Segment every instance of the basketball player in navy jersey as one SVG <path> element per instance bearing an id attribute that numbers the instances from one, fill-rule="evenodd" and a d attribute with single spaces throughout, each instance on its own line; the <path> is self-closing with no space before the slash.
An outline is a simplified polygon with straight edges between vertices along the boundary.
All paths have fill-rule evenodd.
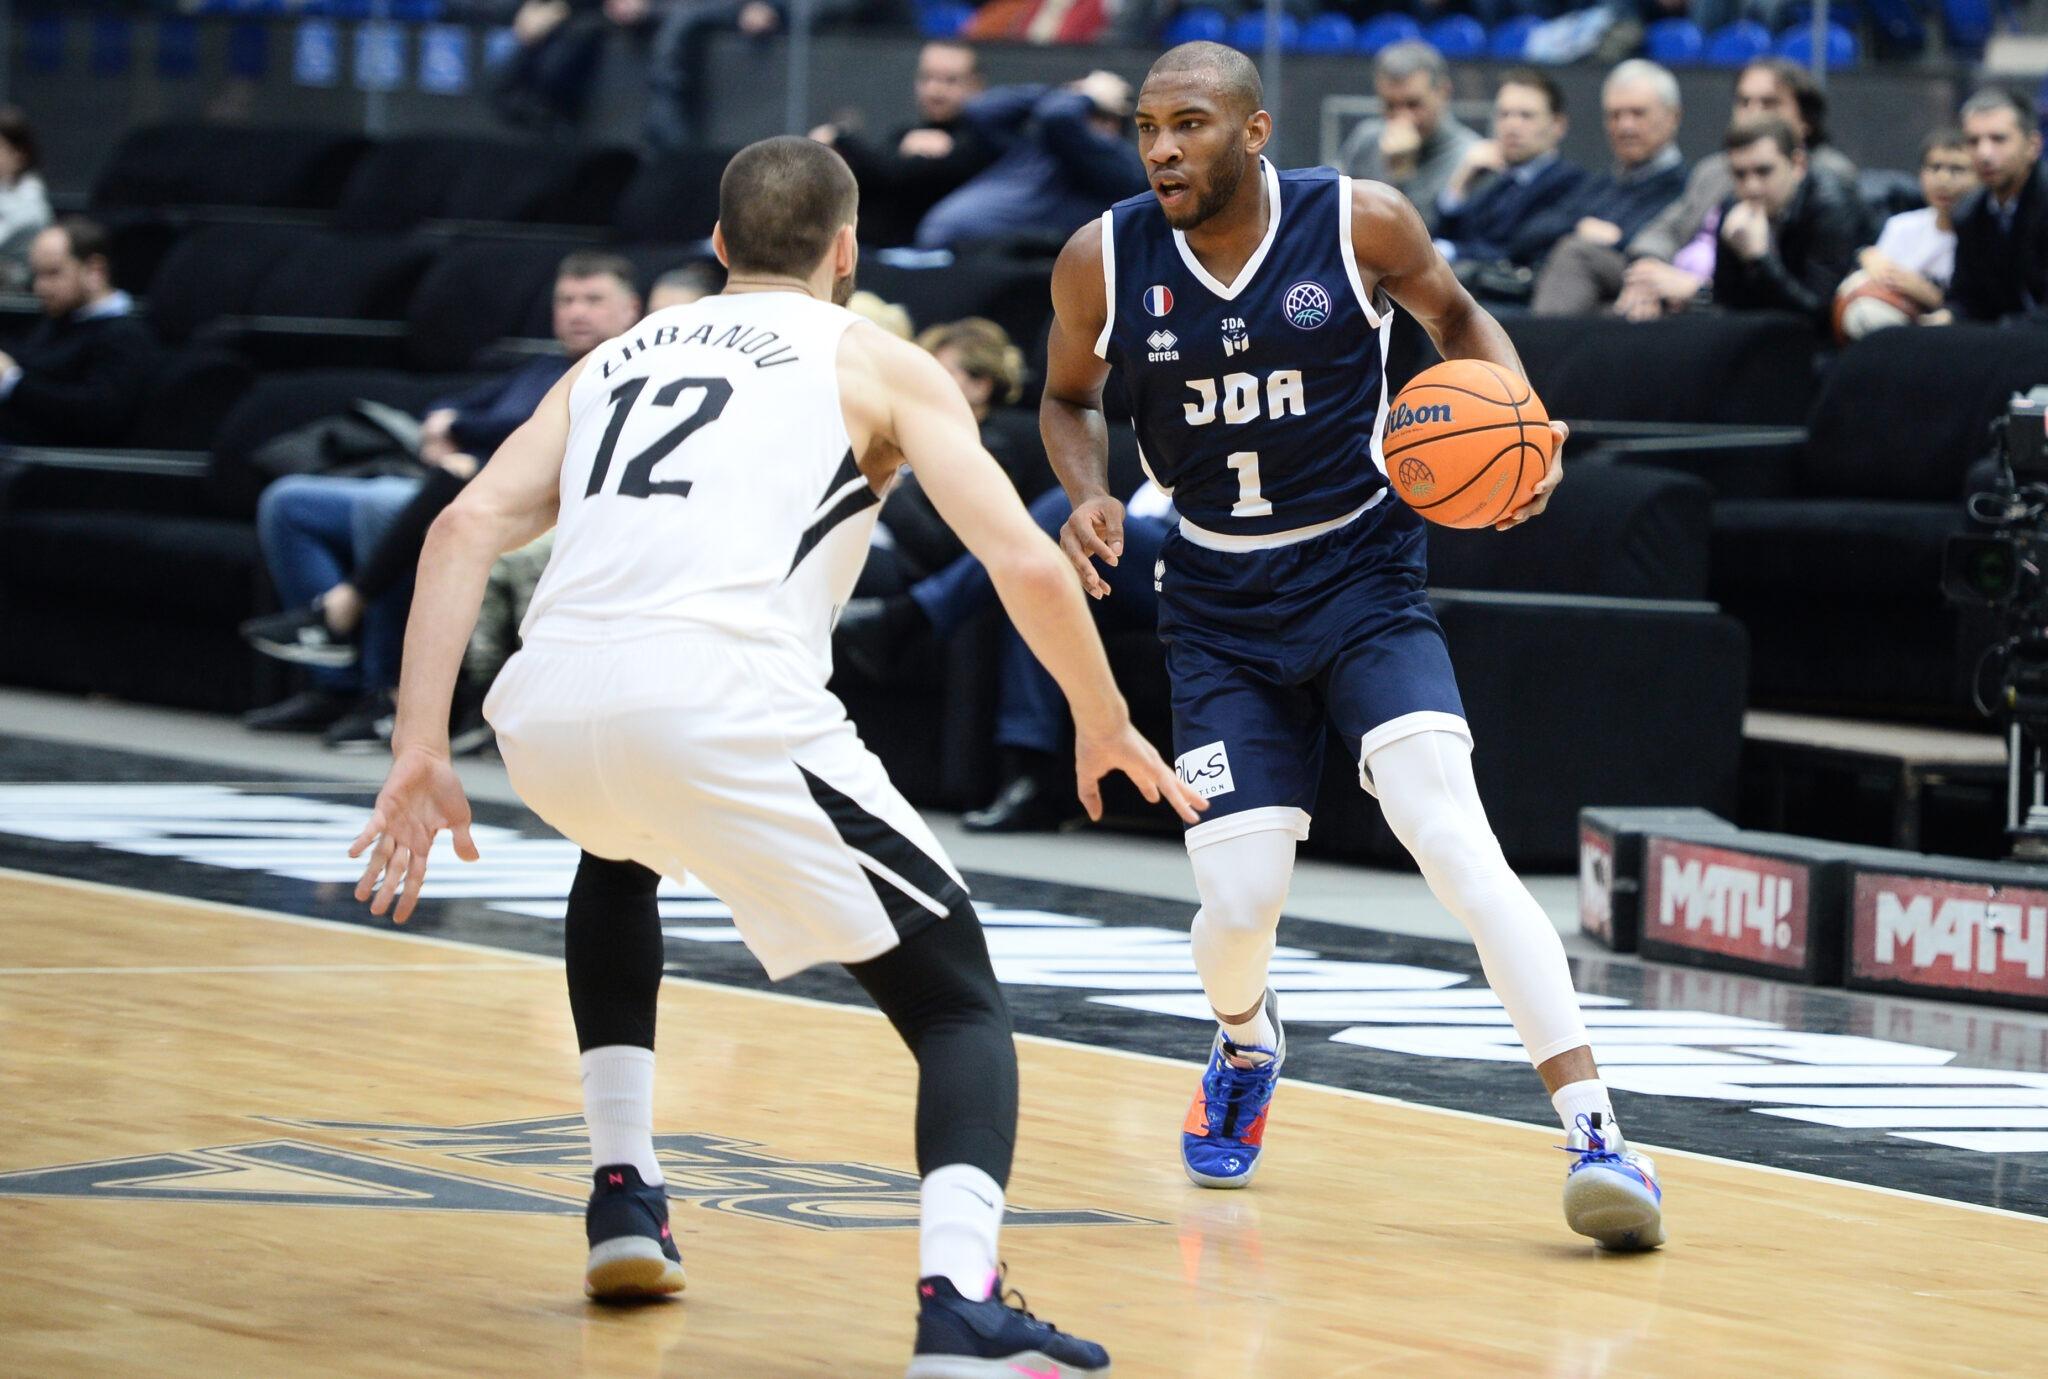
<path id="1" fill-rule="evenodd" d="M 1185 835 L 1202 903 L 1192 926 L 1193 956 L 1220 1029 L 1182 1132 L 1183 1166 L 1197 1185 L 1235 1189 L 1253 1178 L 1286 1045 L 1267 972 L 1298 842 L 1308 836 L 1327 722 L 1340 732 L 1360 776 L 1439 898 L 1471 931 L 1487 976 L 1551 1094 L 1573 1151 L 1563 1203 L 1570 1228 L 1616 1250 L 1662 1244 L 1661 1193 L 1650 1161 L 1626 1147 L 1596 1068 L 1557 931 L 1505 862 L 1475 791 L 1468 730 L 1444 639 L 1426 598 L 1423 521 L 1388 491 L 1382 451 L 1389 399 L 1383 370 L 1392 311 L 1413 313 L 1447 358 L 1477 358 L 1522 373 L 1508 336 L 1456 281 L 1409 202 L 1392 188 L 1319 169 L 1279 172 L 1262 155 L 1273 131 L 1255 66 L 1238 51 L 1198 42 L 1170 49 L 1150 69 L 1135 118 L 1152 191 L 1119 203 L 1072 237 L 1059 259 L 1042 429 L 1049 456 L 1074 506 L 1062 543 L 1093 597 L 1110 592 L 1092 562 L 1120 560 L 1122 507 L 1109 493 L 1101 391 L 1112 366 L 1121 371 L 1146 467 L 1182 515 L 1159 560 L 1160 626 L 1172 688 L 1178 770 L 1210 806 Z M 1507 529 L 1541 513 L 1563 472 L 1556 455 L 1530 502 L 1497 525 Z"/>

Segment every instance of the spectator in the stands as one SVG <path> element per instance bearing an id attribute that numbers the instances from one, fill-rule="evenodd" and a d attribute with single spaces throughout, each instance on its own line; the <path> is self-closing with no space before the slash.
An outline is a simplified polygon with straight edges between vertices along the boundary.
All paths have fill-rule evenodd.
<path id="1" fill-rule="evenodd" d="M 310 688 L 244 718 L 258 730 L 322 730 L 327 744 L 342 750 L 376 750 L 387 738 L 411 580 L 429 526 L 579 357 L 631 327 L 642 315 L 629 261 L 607 254 L 581 250 L 562 260 L 554 292 L 553 326 L 560 353 L 538 357 L 516 370 L 440 401 L 422 419 L 419 447 L 422 477 L 353 478 L 301 474 L 278 480 L 259 499 L 257 529 L 265 560 L 285 609 L 243 624 L 242 634 L 261 652 L 310 668 Z"/>
<path id="2" fill-rule="evenodd" d="M 1796 130 L 1777 116 L 1764 116 L 1735 124 L 1724 140 L 1735 190 L 1720 211 L 1713 288 L 1714 304 L 1728 310 L 1773 310 L 1799 314 L 1825 329 L 1838 287 L 1855 265 L 1857 251 L 1867 238 L 1866 215 L 1853 187 L 1818 169 L 1810 170 Z"/>
<path id="3" fill-rule="evenodd" d="M 688 304 L 723 290 L 724 270 L 714 262 L 700 262 L 669 270 L 656 279 L 649 291 L 645 309 L 650 313 Z"/>
<path id="4" fill-rule="evenodd" d="M 1957 211 L 1954 273 L 1947 299 L 1958 320 L 1992 322 L 2025 318 L 2039 325 L 2048 306 L 2048 189 L 2044 189 L 2039 163 L 2044 142 L 2031 100 L 2003 88 L 1988 88 L 1972 96 L 1962 107 L 1962 125 L 1980 187 Z"/>
<path id="5" fill-rule="evenodd" d="M 1918 177 L 1925 206 L 1889 217 L 1874 244 L 1858 255 L 1858 270 L 1846 280 L 1837 297 L 1846 297 L 1864 281 L 1905 303 L 1904 308 L 1879 296 L 1869 302 L 1850 302 L 1840 315 L 1839 331 L 1847 339 L 1855 339 L 1875 329 L 1906 323 L 1941 324 L 1952 318 L 1945 308 L 1945 295 L 1954 270 L 1956 238 L 1954 214 L 1977 183 L 1967 144 L 1959 129 L 1936 130 L 1924 139 Z"/>
<path id="6" fill-rule="evenodd" d="M 876 247 L 909 245 L 922 218 L 940 201 L 994 161 L 1000 150 L 966 114 L 969 101 L 981 93 L 984 85 L 973 47 L 960 42 L 938 41 L 925 44 L 919 55 L 914 84 L 917 119 L 876 142 L 842 124 L 824 124 L 810 136 L 835 148 L 853 170 L 861 191 L 859 232 L 862 243 Z"/>
<path id="7" fill-rule="evenodd" d="M 517 45 L 496 78 L 491 98 L 500 116 L 512 124 L 543 129 L 579 123 L 587 107 L 609 33 L 616 28 L 634 28 L 644 24 L 650 15 L 649 0 L 518 0 L 511 8 L 509 26 Z"/>
<path id="8" fill-rule="evenodd" d="M 1450 183 L 1470 147 L 1480 141 L 1479 134 L 1461 122 L 1450 109 L 1452 86 L 1448 66 L 1438 50 L 1422 41 L 1404 41 L 1384 47 L 1374 59 L 1373 80 L 1382 114 L 1361 122 L 1347 137 L 1340 155 L 1340 165 L 1353 176 L 1387 183 L 1404 193 L 1433 230 L 1438 219 L 1438 198 Z"/>
<path id="9" fill-rule="evenodd" d="M 12 353 L 0 353 L 0 443 L 87 447 L 120 441 L 139 408 L 159 357 L 153 336 L 135 316 L 131 297 L 113 286 L 107 234 L 97 223 L 79 217 L 66 217 L 36 235 L 30 249 L 32 287 L 44 317 Z"/>
<path id="10" fill-rule="evenodd" d="M 53 212 L 44 181 L 40 173 L 39 139 L 21 110 L 0 107 L 0 288 L 13 289 L 25 285 L 28 275 L 28 252 L 35 237 L 52 222 Z"/>
<path id="11" fill-rule="evenodd" d="M 1684 194 L 1648 224 L 1629 246 L 1625 270 L 1611 260 L 1598 263 L 1588 288 L 1632 320 L 1647 320 L 1687 308 L 1704 294 L 1714 275 L 1719 212 L 1733 191 L 1728 154 L 1722 150 L 1700 161 L 1687 182 Z M 1805 67 L 1776 57 L 1755 60 L 1738 73 L 1730 124 L 1767 117 L 1783 119 L 1797 131 L 1812 169 L 1855 187 L 1857 167 L 1828 140 L 1826 95 Z"/>
<path id="12" fill-rule="evenodd" d="M 1145 167 L 1126 133 L 1133 95 L 1129 82 L 1114 73 L 1099 70 L 1063 87 L 1023 86 L 994 89 L 970 103 L 967 115 L 1004 150 L 992 164 L 938 202 L 920 223 L 914 240 L 919 248 L 951 248 L 970 241 L 1036 239 L 1053 248 L 1109 204 L 1146 189 Z"/>
<path id="13" fill-rule="evenodd" d="M 1495 97 L 1491 138 L 1472 142 L 1437 201 L 1439 247 L 1454 264 L 1512 261 L 1512 246 L 1521 225 L 1536 211 L 1571 196 L 1588 174 L 1557 153 L 1567 127 L 1563 93 L 1551 76 L 1532 68 L 1511 69 L 1501 80 Z"/>
<path id="14" fill-rule="evenodd" d="M 1685 189 L 1686 166 L 1675 141 L 1682 114 L 1679 85 L 1669 70 L 1647 60 L 1633 59 L 1615 66 L 1602 85 L 1604 129 L 1615 161 L 1612 170 L 1589 177 L 1573 195 L 1531 218 L 1518 237 L 1519 248 L 1551 245 L 1535 285 L 1532 307 L 1539 314 L 1580 314 L 1600 306 L 1601 298 L 1588 287 L 1611 264 L 1615 275 L 1635 236 Z"/>
<path id="15" fill-rule="evenodd" d="M 956 559 L 965 549 L 922 490 L 913 472 L 907 471 L 891 491 L 873 535 L 869 560 L 863 568 L 855 593 L 864 597 L 897 594 Z M 1015 403 L 1022 394 L 1024 357 L 1000 325 L 980 317 L 931 326 L 916 338 L 919 345 L 933 355 L 957 382 L 978 424 L 984 425 L 983 441 L 1007 467 L 1014 457 L 1003 453 L 1003 440 L 985 426 L 996 406 Z"/>
<path id="16" fill-rule="evenodd" d="M 614 0 L 646 13 L 655 29 L 650 58 L 650 89 L 645 132 L 648 145 L 657 153 L 672 152 L 704 140 L 706 123 L 704 66 L 711 39 L 719 33 L 735 33 L 751 38 L 766 38 L 782 32 L 786 26 L 786 7 L 781 0 Z M 813 27 L 843 24 L 885 24 L 908 19 L 907 7 L 898 0 L 812 0 L 810 11 Z"/>

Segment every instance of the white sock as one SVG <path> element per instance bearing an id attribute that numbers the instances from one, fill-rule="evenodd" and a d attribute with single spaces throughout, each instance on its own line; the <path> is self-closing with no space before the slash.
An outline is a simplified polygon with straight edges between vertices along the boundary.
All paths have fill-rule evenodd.
<path id="1" fill-rule="evenodd" d="M 1004 1209 L 1004 1191 L 987 1173 L 971 1165 L 955 1164 L 940 1167 L 922 1179 L 920 1198 L 920 1277 L 946 1276 L 964 1298 L 977 1301 L 987 1298 L 997 1274 L 998 1237 Z"/>
<path id="2" fill-rule="evenodd" d="M 581 1055 L 581 1076 L 586 1123 L 591 1142 L 593 1168 L 622 1163 L 634 1166 L 647 1185 L 660 1185 L 664 1180 L 653 1149 L 652 1119 L 655 1054 L 649 1049 L 627 1045 L 612 1045 L 588 1050 Z"/>
<path id="3" fill-rule="evenodd" d="M 1218 1021 L 1227 1041 L 1240 1046 L 1253 1046 L 1269 1050 L 1277 1049 L 1278 1032 L 1267 1010 L 1266 1003 L 1262 996 L 1257 1010 L 1249 1022 L 1237 1024 Z"/>
<path id="4" fill-rule="evenodd" d="M 1602 1080 L 1588 1079 L 1565 1084 L 1552 1094 L 1552 1100 L 1567 1136 L 1575 1131 L 1577 1116 L 1599 1114 L 1604 1136 L 1618 1135 L 1620 1129 L 1616 1123 L 1609 1092 Z"/>

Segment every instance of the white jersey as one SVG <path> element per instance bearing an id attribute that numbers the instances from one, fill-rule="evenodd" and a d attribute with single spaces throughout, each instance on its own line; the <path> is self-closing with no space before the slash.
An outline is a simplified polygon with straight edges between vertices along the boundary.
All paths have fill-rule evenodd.
<path id="1" fill-rule="evenodd" d="M 880 501 L 857 466 L 844 421 L 837 372 L 838 348 L 854 314 L 794 291 L 715 296 L 657 313 L 591 353 L 569 397 L 570 418 L 554 550 L 522 626 L 523 639 L 593 623 L 624 630 L 699 629 L 799 650 L 829 677 L 831 625 L 861 572 Z"/>

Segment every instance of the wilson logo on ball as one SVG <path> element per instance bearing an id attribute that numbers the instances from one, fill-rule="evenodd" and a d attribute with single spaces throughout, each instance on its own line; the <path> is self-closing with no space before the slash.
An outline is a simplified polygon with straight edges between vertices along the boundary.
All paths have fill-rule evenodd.
<path id="1" fill-rule="evenodd" d="M 1402 488 L 1414 498 L 1427 498 L 1435 489 L 1435 480 L 1432 471 L 1419 459 L 1411 457 L 1402 459 L 1397 467 L 1397 478 Z"/>
<path id="2" fill-rule="evenodd" d="M 1452 410 L 1449 404 L 1433 404 L 1412 408 L 1406 404 L 1397 404 L 1389 414 L 1388 429 L 1389 435 L 1412 425 L 1431 422 L 1448 422 L 1452 420 Z"/>

